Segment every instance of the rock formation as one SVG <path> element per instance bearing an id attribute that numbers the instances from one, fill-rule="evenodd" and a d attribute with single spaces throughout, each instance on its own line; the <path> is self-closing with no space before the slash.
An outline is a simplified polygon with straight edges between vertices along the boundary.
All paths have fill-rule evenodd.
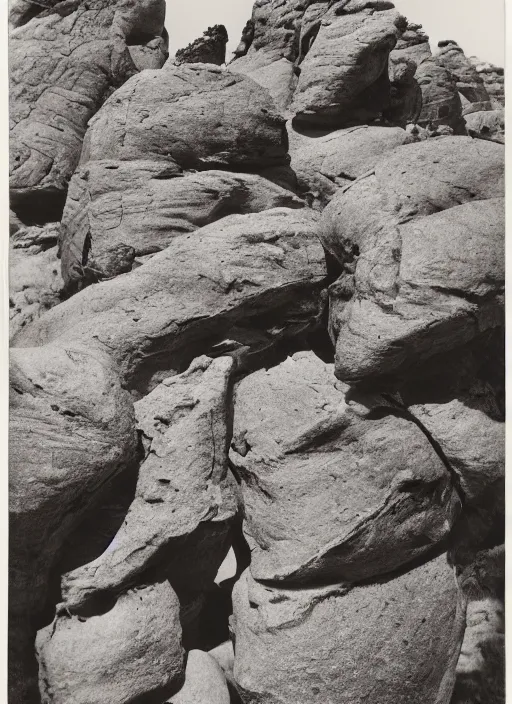
<path id="1" fill-rule="evenodd" d="M 15 0 L 10 7 L 12 86 L 10 467 L 9 698 L 15 704 L 503 704 L 504 391 L 504 182 L 503 75 L 494 67 L 467 59 L 455 42 L 444 42 L 433 56 L 426 35 L 383 0 L 257 0 L 232 61 L 224 67 L 227 33 L 217 24 L 168 63 L 162 0 Z"/>
<path id="2" fill-rule="evenodd" d="M 220 65 L 225 64 L 226 54 L 226 45 L 228 41 L 228 35 L 224 25 L 215 25 L 214 27 L 210 27 L 204 32 L 202 37 L 196 40 L 183 49 L 177 50 L 174 60 L 174 64 L 191 63 L 206 63 Z"/>

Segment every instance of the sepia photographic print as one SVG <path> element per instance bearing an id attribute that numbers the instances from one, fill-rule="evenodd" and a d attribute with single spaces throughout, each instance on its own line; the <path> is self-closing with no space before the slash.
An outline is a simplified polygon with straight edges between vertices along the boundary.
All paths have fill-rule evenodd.
<path id="1" fill-rule="evenodd" d="M 505 317 L 505 45 L 504 0 L 8 0 L 9 145 L 9 469 L 8 704 L 505 704 Z"/>

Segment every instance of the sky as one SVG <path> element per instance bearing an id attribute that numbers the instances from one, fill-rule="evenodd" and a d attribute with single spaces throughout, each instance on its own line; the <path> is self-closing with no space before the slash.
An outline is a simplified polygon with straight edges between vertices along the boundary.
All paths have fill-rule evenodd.
<path id="1" fill-rule="evenodd" d="M 423 29 L 430 37 L 432 50 L 436 49 L 438 40 L 451 39 L 457 41 L 468 56 L 476 55 L 483 60 L 490 61 L 500 66 L 504 66 L 504 0 L 394 0 L 396 8 L 410 20 L 423 25 Z M 201 35 L 203 31 L 213 24 L 225 24 L 230 38 L 228 52 L 232 51 L 238 44 L 243 26 L 251 14 L 253 0 L 167 0 L 167 13 L 166 24 L 170 37 L 170 51 L 171 55 Z"/>

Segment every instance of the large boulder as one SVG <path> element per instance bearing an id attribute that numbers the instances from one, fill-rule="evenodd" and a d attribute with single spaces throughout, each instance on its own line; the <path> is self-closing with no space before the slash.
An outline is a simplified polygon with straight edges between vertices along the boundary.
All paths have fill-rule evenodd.
<path id="1" fill-rule="evenodd" d="M 227 466 L 227 431 L 230 379 L 234 363 L 230 357 L 216 359 L 200 358 L 183 374 L 168 379 L 135 404 L 137 425 L 146 446 L 146 459 L 141 464 L 135 496 L 121 527 L 109 547 L 98 559 L 65 575 L 62 584 L 62 592 L 67 608 L 75 611 L 100 594 L 120 591 L 127 585 L 134 583 L 151 568 L 158 566 L 160 573 L 167 574 L 174 589 L 180 592 L 200 591 L 212 583 L 229 547 L 228 536 L 231 521 L 237 510 L 237 501 L 234 483 Z"/>
<path id="2" fill-rule="evenodd" d="M 277 112 L 270 95 L 251 79 L 209 64 L 185 64 L 178 66 L 169 63 L 161 70 L 149 70 L 134 76 L 111 96 L 91 121 L 84 143 L 81 162 L 96 160 L 112 159 L 124 161 L 153 160 L 165 164 L 177 164 L 185 169 L 207 170 L 216 168 L 241 171 L 253 171 L 288 163 L 285 119 Z"/>
<path id="3" fill-rule="evenodd" d="M 379 397 L 350 400 L 349 387 L 335 380 L 332 365 L 326 364 L 310 352 L 304 352 L 267 371 L 259 371 L 245 378 L 236 389 L 232 448 L 230 458 L 241 483 L 245 517 L 244 531 L 251 550 L 251 575 L 258 580 L 298 584 L 356 582 L 388 573 L 417 558 L 448 536 L 461 505 L 449 474 L 428 438 L 407 415 L 400 416 Z"/>
<path id="4" fill-rule="evenodd" d="M 103 484 L 132 458 L 136 443 L 133 408 L 129 394 L 121 388 L 116 367 L 104 352 L 91 343 L 87 345 L 57 344 L 42 347 L 11 350 L 10 461 L 10 609 L 19 612 L 34 612 L 44 605 L 49 570 L 66 537 Z"/>
<path id="5" fill-rule="evenodd" d="M 300 74 L 291 108 L 296 122 L 310 126 L 340 127 L 344 125 L 364 123 L 380 117 L 390 102 L 390 87 L 388 73 L 388 58 L 399 36 L 406 27 L 406 20 L 393 7 L 392 3 L 372 0 L 350 0 L 333 4 L 323 17 L 314 42 L 300 65 Z"/>
<path id="6" fill-rule="evenodd" d="M 79 168 L 71 180 L 61 228 L 60 249 L 63 274 L 67 290 L 73 292 L 91 283 L 130 271 L 141 259 L 164 249 L 176 236 L 192 232 L 229 214 L 258 212 L 276 207 L 302 208 L 305 204 L 290 192 L 257 175 L 212 171 L 188 174 L 172 169 L 158 161 L 119 161 L 102 160 L 89 162 Z"/>
<path id="7" fill-rule="evenodd" d="M 88 122 L 111 92 L 139 70 L 155 62 L 152 55 L 156 55 L 156 65 L 160 68 L 166 57 L 164 30 L 165 4 L 163 0 L 144 0 L 138 3 L 131 0 L 78 0 L 72 3 L 57 2 L 41 3 L 16 2 L 11 13 L 11 31 L 9 45 L 10 78 L 11 160 L 11 201 L 14 208 L 30 217 L 35 211 L 42 222 L 57 218 L 63 205 L 68 182 L 79 160 L 83 139 Z M 131 54 L 139 47 L 151 55 L 145 58 L 139 54 L 135 63 Z"/>
<path id="8" fill-rule="evenodd" d="M 395 578 L 351 589 L 341 586 L 286 591 L 257 583 L 247 571 L 235 587 L 233 624 L 236 640 L 234 675 L 244 704 L 309 704 L 317 700 L 329 704 L 365 704 L 370 701 L 382 704 L 440 704 L 448 701 L 453 687 L 456 665 L 464 631 L 464 604 L 458 595 L 453 571 L 443 555 Z"/>
<path id="9" fill-rule="evenodd" d="M 490 110 L 472 113 L 465 115 L 465 119 L 468 135 L 474 138 L 483 139 L 496 142 L 503 144 L 505 143 L 505 112 L 502 108 L 497 110 Z"/>
<path id="10" fill-rule="evenodd" d="M 178 600 L 169 584 L 165 582 L 131 590 L 119 596 L 114 605 L 100 613 L 84 618 L 63 613 L 57 615 L 51 624 L 39 632 L 37 642 L 41 699 L 43 704 L 134 704 L 152 701 L 162 701 L 182 686 L 184 675 L 184 654 L 181 644 L 181 631 Z"/>
<path id="11" fill-rule="evenodd" d="M 476 68 L 465 55 L 461 47 L 453 40 L 439 41 L 437 52 L 434 57 L 435 62 L 449 71 L 455 79 L 458 91 L 466 102 L 462 109 L 464 115 L 474 112 L 478 112 L 491 109 L 490 98 L 481 75 Z"/>
<path id="12" fill-rule="evenodd" d="M 9 300 L 10 336 L 14 335 L 33 320 L 38 318 L 47 310 L 60 303 L 64 283 L 61 276 L 57 245 L 59 234 L 59 226 L 55 222 L 42 227 L 20 227 L 10 236 L 9 273 Z"/>
<path id="13" fill-rule="evenodd" d="M 336 374 L 340 379 L 357 383 L 384 383 L 417 372 L 418 366 L 434 356 L 460 347 L 488 330 L 503 325 L 503 148 L 497 144 L 458 137 L 446 137 L 400 147 L 376 165 L 374 174 L 355 182 L 334 197 L 323 213 L 321 231 L 325 247 L 336 257 L 343 268 L 342 276 L 331 288 L 331 333 L 336 340 Z"/>
<path id="14" fill-rule="evenodd" d="M 324 252 L 317 235 L 318 215 L 308 209 L 297 210 L 277 208 L 256 214 L 228 216 L 191 234 L 176 237 L 164 251 L 157 254 L 147 263 L 126 275 L 89 287 L 53 309 L 14 338 L 16 346 L 41 345 L 60 338 L 83 341 L 88 345 L 95 339 L 120 365 L 122 378 L 130 386 L 144 391 L 157 372 L 184 371 L 195 357 L 226 341 L 227 348 L 244 348 L 250 355 L 249 363 L 262 365 L 262 350 L 272 351 L 282 339 L 315 329 L 323 309 L 323 299 L 320 294 L 326 275 Z M 216 357 L 225 347 L 216 347 Z"/>
<path id="15" fill-rule="evenodd" d="M 369 126 L 365 125 L 338 130 L 322 135 L 313 135 L 296 131 L 289 122 L 289 131 L 291 165 L 297 175 L 298 191 L 312 206 L 320 209 L 324 207 L 338 190 L 370 171 L 384 154 L 407 142 L 409 138 L 405 130 L 398 127 Z"/>

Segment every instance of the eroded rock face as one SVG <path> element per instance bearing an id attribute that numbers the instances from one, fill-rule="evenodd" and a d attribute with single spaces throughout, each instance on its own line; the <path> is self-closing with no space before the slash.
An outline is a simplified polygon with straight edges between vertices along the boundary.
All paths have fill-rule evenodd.
<path id="1" fill-rule="evenodd" d="M 10 237 L 9 315 L 10 336 L 14 335 L 29 323 L 60 302 L 64 283 L 61 277 L 57 243 L 60 229 L 57 223 L 51 223 L 41 228 L 20 226 Z"/>
<path id="2" fill-rule="evenodd" d="M 248 353 L 260 357 L 262 351 L 283 339 L 314 328 L 323 310 L 323 301 L 318 293 L 326 277 L 324 253 L 317 235 L 318 215 L 311 210 L 278 208 L 257 214 L 229 216 L 194 233 L 174 238 L 168 247 L 145 264 L 127 275 L 89 287 L 49 312 L 14 339 L 17 346 L 40 345 L 62 337 L 68 340 L 96 340 L 120 365 L 122 378 L 131 386 L 144 390 L 157 370 L 175 370 L 182 365 L 186 367 L 195 356 L 194 349 L 207 350 L 227 340 L 232 348 L 247 348 Z"/>
<path id="3" fill-rule="evenodd" d="M 456 81 L 450 71 L 439 65 L 432 59 L 425 59 L 418 67 L 415 76 L 416 80 L 420 87 L 422 95 L 422 108 L 417 122 L 420 126 L 434 129 L 444 125 L 451 128 L 455 134 L 462 135 L 466 134 L 465 125 L 462 115 L 462 103 L 457 88 Z"/>
<path id="4" fill-rule="evenodd" d="M 390 56 L 393 61 L 402 58 L 413 61 L 418 66 L 424 61 L 429 59 L 432 55 L 429 42 L 429 38 L 422 30 L 422 26 L 408 21 L 406 28 L 399 38 Z"/>
<path id="5" fill-rule="evenodd" d="M 476 68 L 465 55 L 461 47 L 454 41 L 449 40 L 438 42 L 439 49 L 435 56 L 435 62 L 439 65 L 449 70 L 456 81 L 457 89 L 467 102 L 463 111 L 464 115 L 474 112 L 478 112 L 491 109 L 490 99 L 483 80 Z"/>
<path id="6" fill-rule="evenodd" d="M 214 27 L 210 27 L 204 32 L 202 37 L 196 40 L 183 49 L 177 50 L 174 63 L 178 65 L 184 63 L 206 63 L 220 65 L 225 64 L 226 54 L 226 45 L 228 41 L 228 35 L 224 25 L 215 25 Z"/>
<path id="7" fill-rule="evenodd" d="M 481 77 L 488 93 L 491 99 L 492 109 L 499 109 L 505 107 L 504 80 L 504 68 L 496 66 L 489 62 L 485 62 L 476 57 L 470 57 L 470 61 L 475 67 L 477 72 Z"/>
<path id="8" fill-rule="evenodd" d="M 427 438 L 409 418 L 395 414 L 384 399 L 378 397 L 351 400 L 348 386 L 335 381 L 332 365 L 325 364 L 312 353 L 303 352 L 296 355 L 277 367 L 250 375 L 237 386 L 231 460 L 241 481 L 245 519 L 244 530 L 251 549 L 251 575 L 259 580 L 297 584 L 356 582 L 391 572 L 425 552 L 447 536 L 457 515 L 459 500 L 446 468 Z"/>
<path id="9" fill-rule="evenodd" d="M 315 40 L 300 66 L 300 74 L 291 109 L 295 116 L 296 122 L 313 126 L 323 126 L 338 127 L 352 123 L 364 123 L 380 117 L 390 101 L 390 89 L 388 73 L 388 57 L 406 24 L 406 20 L 387 3 L 360 2 L 334 3 L 324 16 Z"/>
<path id="10" fill-rule="evenodd" d="M 212 170 L 201 173 L 184 174 L 178 168 L 174 171 L 160 161 L 105 161 L 90 161 L 78 169 L 71 182 L 63 217 L 60 244 L 63 274 L 67 290 L 74 291 L 94 282 L 130 271 L 148 256 L 166 248 L 174 237 L 192 232 L 229 214 L 258 212 L 276 207 L 302 208 L 305 204 L 290 192 L 257 175 L 232 173 Z"/>
<path id="11" fill-rule="evenodd" d="M 140 46 L 157 54 L 156 62 L 159 68 L 165 60 L 164 41 L 162 37 L 165 8 L 164 0 L 144 0 L 141 4 L 130 0 L 93 0 L 87 3 L 78 0 L 71 5 L 60 2 L 36 5 L 18 1 L 11 14 L 10 57 L 11 180 L 10 185 L 13 206 L 21 211 L 38 209 L 43 223 L 47 214 L 59 214 L 63 204 L 68 182 L 78 162 L 87 123 L 111 92 L 146 65 L 139 55 L 136 66 L 130 52 Z"/>
<path id="12" fill-rule="evenodd" d="M 120 595 L 115 605 L 104 613 L 86 618 L 79 618 L 65 614 L 57 615 L 53 623 L 38 633 L 37 643 L 40 672 L 40 688 L 43 704 L 92 703 L 125 704 L 165 698 L 183 684 L 184 668 L 178 600 L 169 584 L 165 582 L 132 590 Z"/>
<path id="13" fill-rule="evenodd" d="M 502 148 L 498 145 L 467 138 L 448 137 L 400 147 L 376 166 L 375 173 L 336 195 L 323 213 L 322 238 L 325 245 L 343 266 L 344 272 L 331 291 L 331 333 L 337 341 L 336 373 L 339 378 L 350 382 L 380 384 L 391 375 L 402 377 L 430 358 L 464 345 L 485 331 L 502 325 L 503 263 L 503 176 Z"/>
<path id="14" fill-rule="evenodd" d="M 233 479 L 227 469 L 227 431 L 230 377 L 234 364 L 230 357 L 213 360 L 205 357 L 196 360 L 186 373 L 168 379 L 134 405 L 138 426 L 146 446 L 146 458 L 141 464 L 135 496 L 123 524 L 105 553 L 94 561 L 66 575 L 63 580 L 62 591 L 67 609 L 80 610 L 99 594 L 117 592 L 136 581 L 149 569 L 159 565 L 160 574 L 166 574 L 177 593 L 199 591 L 212 582 L 229 548 L 228 531 L 238 506 Z"/>
<path id="15" fill-rule="evenodd" d="M 250 79 L 208 64 L 184 64 L 180 66 L 167 64 L 162 70 L 144 72 L 134 76 L 115 92 L 91 122 L 84 144 L 81 161 L 112 159 L 123 161 L 150 160 L 196 170 L 220 169 L 250 171 L 288 164 L 285 120 L 277 111 L 271 98 L 259 85 Z"/>
<path id="16" fill-rule="evenodd" d="M 464 604 L 458 596 L 453 572 L 443 555 L 436 559 L 390 580 L 351 589 L 340 586 L 288 591 L 258 584 L 247 571 L 235 587 L 233 625 L 236 636 L 234 675 L 239 687 L 244 704 L 308 704 L 316 699 L 327 704 L 359 704 L 373 699 L 383 704 L 434 704 L 447 701 L 452 691 L 456 665 L 464 630 Z"/>

